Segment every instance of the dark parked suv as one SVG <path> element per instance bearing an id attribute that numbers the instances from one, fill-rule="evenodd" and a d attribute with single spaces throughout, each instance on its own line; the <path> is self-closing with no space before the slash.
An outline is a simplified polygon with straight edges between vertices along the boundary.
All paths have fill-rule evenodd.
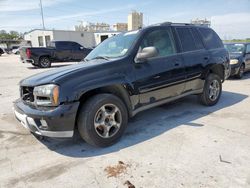
<path id="1" fill-rule="evenodd" d="M 185 24 L 164 23 L 151 26 L 135 31 L 123 33 L 106 40 L 98 46 L 86 57 L 84 61 L 76 65 L 69 66 L 38 74 L 25 79 L 20 82 L 20 88 L 21 98 L 14 102 L 14 106 L 16 118 L 29 130 L 39 135 L 54 137 L 73 137 L 74 130 L 78 130 L 82 138 L 87 142 L 93 145 L 103 147 L 111 145 L 118 141 L 127 126 L 128 118 L 134 116 L 139 112 L 177 99 L 192 94 L 198 95 L 202 103 L 207 106 L 215 105 L 221 96 L 222 82 L 228 77 L 229 56 L 220 39 L 212 29 L 204 27 Z"/>
<path id="2" fill-rule="evenodd" d="M 227 43 L 223 45 L 225 46 L 225 48 L 229 51 L 230 57 L 231 72 L 231 76 L 234 76 L 238 78 L 242 78 L 244 74 L 244 72 L 249 71 L 250 71 L 250 43 Z"/>

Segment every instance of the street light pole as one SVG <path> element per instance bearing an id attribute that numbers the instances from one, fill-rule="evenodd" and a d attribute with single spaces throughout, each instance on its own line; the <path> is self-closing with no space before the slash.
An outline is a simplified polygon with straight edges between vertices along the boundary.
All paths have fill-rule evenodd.
<path id="1" fill-rule="evenodd" d="M 43 30 L 45 30 L 45 26 L 44 21 L 43 11 L 42 0 L 40 0 L 40 6 L 42 19 Z"/>

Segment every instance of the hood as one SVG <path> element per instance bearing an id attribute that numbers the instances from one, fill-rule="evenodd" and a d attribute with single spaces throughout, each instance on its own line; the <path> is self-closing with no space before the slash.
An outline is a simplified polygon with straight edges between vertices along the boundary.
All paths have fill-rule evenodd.
<path id="1" fill-rule="evenodd" d="M 25 86 L 35 86 L 42 85 L 50 83 L 56 83 L 55 80 L 61 77 L 80 71 L 91 68 L 92 67 L 101 65 L 105 63 L 108 63 L 108 61 L 104 60 L 98 60 L 100 59 L 91 61 L 63 67 L 59 68 L 55 68 L 54 70 L 47 71 L 40 73 L 34 75 L 24 79 L 20 81 L 20 85 Z"/>
<path id="2" fill-rule="evenodd" d="M 244 55 L 241 53 L 230 53 L 229 56 L 230 54 L 230 59 L 239 59 Z"/>

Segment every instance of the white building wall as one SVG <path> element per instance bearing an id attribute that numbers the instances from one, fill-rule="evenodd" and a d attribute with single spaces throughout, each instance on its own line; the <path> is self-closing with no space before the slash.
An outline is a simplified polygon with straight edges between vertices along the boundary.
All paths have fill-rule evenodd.
<path id="1" fill-rule="evenodd" d="M 43 47 L 47 46 L 46 45 L 45 38 L 45 36 L 50 36 L 50 39 L 53 40 L 54 40 L 53 31 L 47 30 L 36 30 L 32 31 L 24 35 L 24 40 L 31 41 L 32 48 L 33 47 L 39 47 L 38 37 L 41 36 L 43 39 Z"/>
<path id="2" fill-rule="evenodd" d="M 32 47 L 40 47 L 39 44 L 38 37 L 43 37 L 43 44 L 44 48 L 46 44 L 45 41 L 45 36 L 50 36 L 50 39 L 56 41 L 73 41 L 78 43 L 85 47 L 93 47 L 98 45 L 102 41 L 102 37 L 111 37 L 115 35 L 121 33 L 119 32 L 96 32 L 76 31 L 56 30 L 44 30 L 46 31 L 40 30 L 34 30 L 24 35 L 24 40 L 31 41 Z"/>
<path id="3" fill-rule="evenodd" d="M 96 32 L 95 34 L 94 32 L 95 44 L 97 45 L 102 42 L 102 35 L 103 37 L 108 36 L 108 38 L 116 35 L 120 33 L 121 32 Z"/>
<path id="4" fill-rule="evenodd" d="M 95 40 L 94 36 L 92 32 L 88 32 L 74 31 L 68 31 L 58 30 L 54 30 L 54 40 L 57 41 L 73 41 L 78 43 L 85 47 L 91 47 L 95 46 Z"/>

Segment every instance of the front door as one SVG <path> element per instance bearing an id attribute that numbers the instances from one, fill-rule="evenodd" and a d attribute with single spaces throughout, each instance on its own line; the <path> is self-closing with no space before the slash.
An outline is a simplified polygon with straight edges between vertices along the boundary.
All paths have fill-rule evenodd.
<path id="1" fill-rule="evenodd" d="M 134 84 L 136 89 L 139 93 L 140 103 L 141 106 L 164 100 L 164 99 L 180 95 L 184 91 L 185 69 L 183 62 L 183 59 L 177 53 L 175 44 L 171 29 L 170 27 L 164 27 L 160 29 L 158 28 L 146 33 L 140 45 L 141 49 L 152 46 L 156 47 L 159 53 L 156 57 L 149 59 L 145 62 L 135 64 L 135 68 L 136 80 Z"/>

